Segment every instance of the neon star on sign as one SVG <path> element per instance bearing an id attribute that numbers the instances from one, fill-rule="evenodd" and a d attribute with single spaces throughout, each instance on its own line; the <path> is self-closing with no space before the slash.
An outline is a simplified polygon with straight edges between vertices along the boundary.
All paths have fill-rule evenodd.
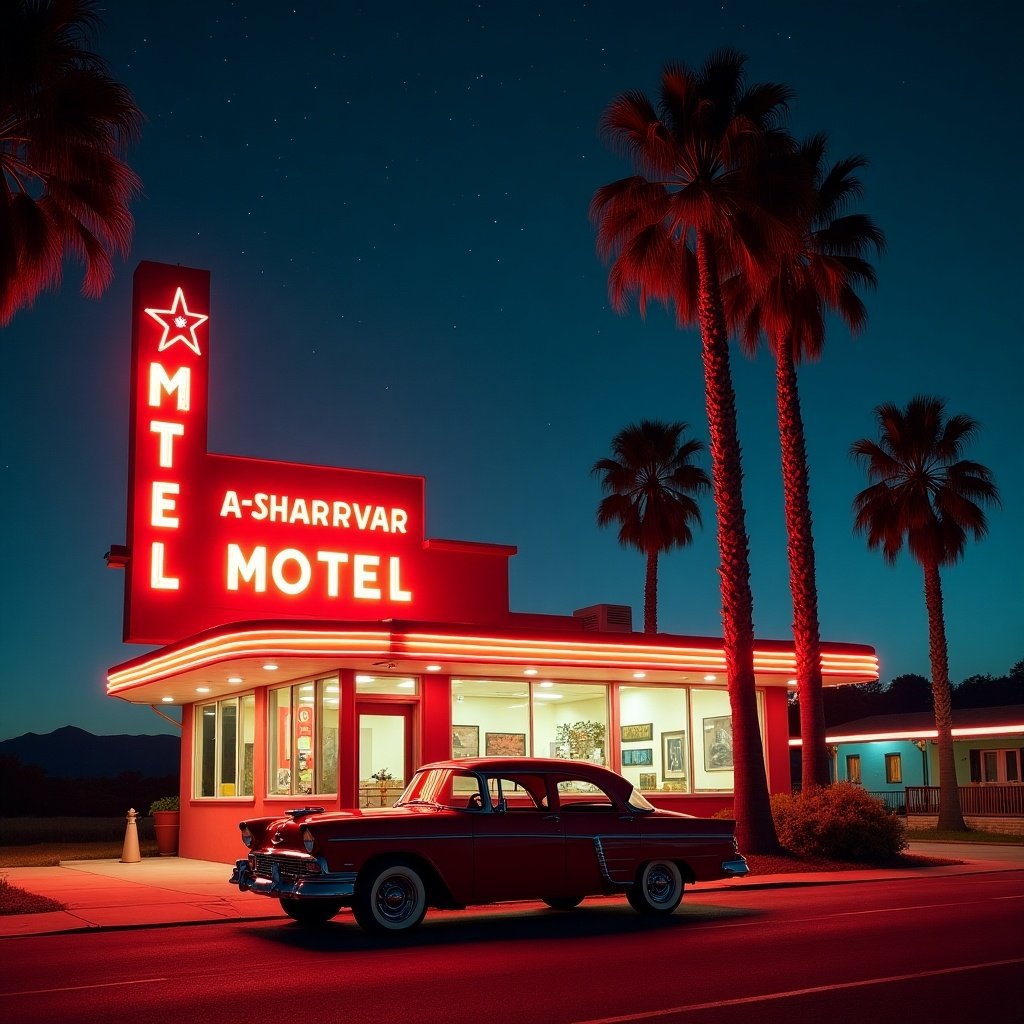
<path id="1" fill-rule="evenodd" d="M 171 309 L 146 308 L 145 312 L 165 328 L 157 350 L 163 352 L 176 342 L 181 341 L 197 355 L 201 354 L 198 340 L 195 333 L 196 328 L 208 320 L 208 316 L 192 312 L 188 309 L 182 288 L 178 286 Z"/>

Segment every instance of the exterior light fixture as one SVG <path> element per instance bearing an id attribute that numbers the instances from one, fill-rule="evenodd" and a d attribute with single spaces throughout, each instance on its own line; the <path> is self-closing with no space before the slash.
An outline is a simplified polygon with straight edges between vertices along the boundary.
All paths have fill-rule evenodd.
<path id="1" fill-rule="evenodd" d="M 196 688 L 196 692 L 201 694 L 205 694 L 210 692 L 210 687 L 205 686 L 201 686 Z"/>
<path id="2" fill-rule="evenodd" d="M 712 682 L 717 680 L 717 676 L 713 674 L 706 674 L 704 677 L 704 681 L 708 682 Z"/>
<path id="3" fill-rule="evenodd" d="M 426 666 L 426 672 L 437 672 L 441 671 L 442 666 L 435 664 L 431 664 Z"/>
<path id="4" fill-rule="evenodd" d="M 226 680 L 230 684 L 237 685 L 243 683 L 244 679 L 240 676 L 231 676 Z"/>
<path id="5" fill-rule="evenodd" d="M 276 671 L 279 667 L 277 663 L 273 662 L 267 662 L 262 665 L 264 670 L 269 671 Z"/>
<path id="6" fill-rule="evenodd" d="M 174 703 L 174 698 L 170 696 L 165 696 L 161 698 L 163 703 Z"/>
<path id="7" fill-rule="evenodd" d="M 534 668 L 529 668 L 524 670 L 523 674 L 526 676 L 534 676 L 538 674 L 538 670 Z"/>
<path id="8" fill-rule="evenodd" d="M 633 679 L 641 679 L 646 678 L 646 673 L 642 671 L 638 671 L 633 673 Z"/>

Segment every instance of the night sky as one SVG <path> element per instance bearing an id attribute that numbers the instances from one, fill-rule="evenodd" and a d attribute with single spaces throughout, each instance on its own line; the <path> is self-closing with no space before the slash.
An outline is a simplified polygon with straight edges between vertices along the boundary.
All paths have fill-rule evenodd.
<path id="1" fill-rule="evenodd" d="M 922 572 L 907 555 L 892 569 L 852 531 L 851 498 L 867 481 L 846 453 L 853 439 L 875 435 L 873 406 L 927 392 L 983 424 L 969 455 L 993 469 L 1004 507 L 990 511 L 990 535 L 944 576 L 951 678 L 1004 673 L 1023 656 L 1020 393 L 1024 358 L 1020 327 L 1021 135 L 1010 108 L 1024 89 L 1018 52 L 1022 17 L 1010 3 L 579 3 L 146 3 L 108 2 L 99 47 L 148 118 L 131 162 L 144 182 L 132 252 L 101 301 L 81 298 L 79 268 L 68 265 L 61 293 L 44 295 L 0 334 L 4 357 L 0 435 L 0 545 L 4 699 L 0 738 L 73 724 L 97 733 L 173 731 L 149 710 L 105 697 L 105 670 L 143 651 L 120 643 L 123 576 L 104 568 L 103 553 L 125 535 L 131 275 L 143 258 L 212 270 L 210 451 L 414 474 L 427 478 L 427 536 L 518 545 L 510 570 L 513 610 L 564 614 L 595 602 L 630 604 L 641 627 L 644 559 L 593 525 L 600 487 L 589 471 L 619 429 L 641 418 L 684 419 L 707 441 L 699 337 L 655 310 L 646 319 L 612 312 L 587 210 L 594 188 L 632 172 L 599 138 L 597 124 L 607 102 L 626 89 L 656 93 L 661 67 L 672 58 L 696 65 L 725 45 L 750 55 L 748 81 L 781 80 L 794 87 L 793 131 L 829 131 L 832 158 L 860 152 L 870 158 L 862 204 L 889 236 L 867 329 L 855 342 L 835 324 L 822 362 L 802 369 L 823 639 L 874 644 L 884 680 L 929 669 Z M 791 622 L 771 359 L 734 354 L 757 635 L 785 639 Z M 721 635 L 713 504 L 693 546 L 661 558 L 660 627 L 667 632 Z"/>

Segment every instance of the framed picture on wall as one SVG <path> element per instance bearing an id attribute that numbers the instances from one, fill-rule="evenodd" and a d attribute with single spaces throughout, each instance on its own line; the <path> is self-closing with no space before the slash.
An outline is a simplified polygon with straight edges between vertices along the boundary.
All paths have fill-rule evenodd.
<path id="1" fill-rule="evenodd" d="M 621 762 L 623 766 L 648 766 L 653 765 L 653 748 L 632 748 L 621 750 Z"/>
<path id="2" fill-rule="evenodd" d="M 710 771 L 724 771 L 733 769 L 732 716 L 703 718 L 703 737 L 705 770 Z"/>
<path id="3" fill-rule="evenodd" d="M 686 779 L 686 734 L 685 730 L 661 732 L 662 750 L 662 777 L 667 781 Z"/>
<path id="4" fill-rule="evenodd" d="M 526 733 L 487 732 L 485 736 L 485 756 L 526 756 Z"/>
<path id="5" fill-rule="evenodd" d="M 649 773 L 643 772 L 639 774 L 639 788 L 642 790 L 656 790 L 657 786 L 657 775 L 653 772 Z"/>
<path id="6" fill-rule="evenodd" d="M 474 725 L 457 725 L 453 724 L 451 749 L 453 758 L 479 757 L 479 727 Z"/>
<path id="7" fill-rule="evenodd" d="M 620 740 L 622 743 L 653 740 L 653 723 L 640 724 L 624 725 L 620 726 Z"/>

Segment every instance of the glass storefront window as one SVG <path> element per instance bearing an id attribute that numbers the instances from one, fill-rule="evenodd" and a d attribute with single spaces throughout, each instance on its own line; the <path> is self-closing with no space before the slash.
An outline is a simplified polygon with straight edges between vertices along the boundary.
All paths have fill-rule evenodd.
<path id="1" fill-rule="evenodd" d="M 452 679 L 452 754 L 453 758 L 483 756 L 523 756 L 562 757 L 608 764 L 608 687 L 602 684 L 535 682 L 501 679 Z"/>
<path id="2" fill-rule="evenodd" d="M 469 678 L 452 680 L 452 757 L 527 755 L 582 760 L 605 765 L 617 764 L 617 770 L 643 792 L 726 793 L 734 791 L 731 707 L 726 689 L 663 685 L 617 686 L 618 735 L 610 737 L 608 706 L 613 687 L 607 684 Z M 757 693 L 758 723 L 763 742 L 763 694 Z"/>
<path id="3" fill-rule="evenodd" d="M 484 679 L 452 679 L 452 758 L 507 755 L 524 756 L 530 751 L 530 688 L 527 681 Z"/>
<path id="4" fill-rule="evenodd" d="M 194 728 L 195 735 L 194 750 L 195 765 L 193 790 L 195 797 L 253 796 L 253 763 L 255 736 L 255 698 L 253 693 L 196 706 Z"/>
<path id="5" fill-rule="evenodd" d="M 608 687 L 603 684 L 554 683 L 541 681 L 532 685 L 534 732 L 533 756 L 558 757 L 604 765 L 608 765 Z"/>
<path id="6" fill-rule="evenodd" d="M 680 687 L 622 686 L 619 691 L 619 745 L 621 773 L 642 791 L 689 792 L 691 783 L 688 705 L 688 690 Z"/>
<path id="7" fill-rule="evenodd" d="M 269 764 L 268 787 L 270 795 L 292 795 L 336 792 L 338 784 L 338 740 L 339 686 L 337 676 L 270 690 L 268 698 L 268 724 Z"/>
<path id="8" fill-rule="evenodd" d="M 691 705 L 692 764 L 692 792 L 733 792 L 734 784 L 731 708 L 727 691 L 723 690 L 693 688 L 690 693 Z"/>

